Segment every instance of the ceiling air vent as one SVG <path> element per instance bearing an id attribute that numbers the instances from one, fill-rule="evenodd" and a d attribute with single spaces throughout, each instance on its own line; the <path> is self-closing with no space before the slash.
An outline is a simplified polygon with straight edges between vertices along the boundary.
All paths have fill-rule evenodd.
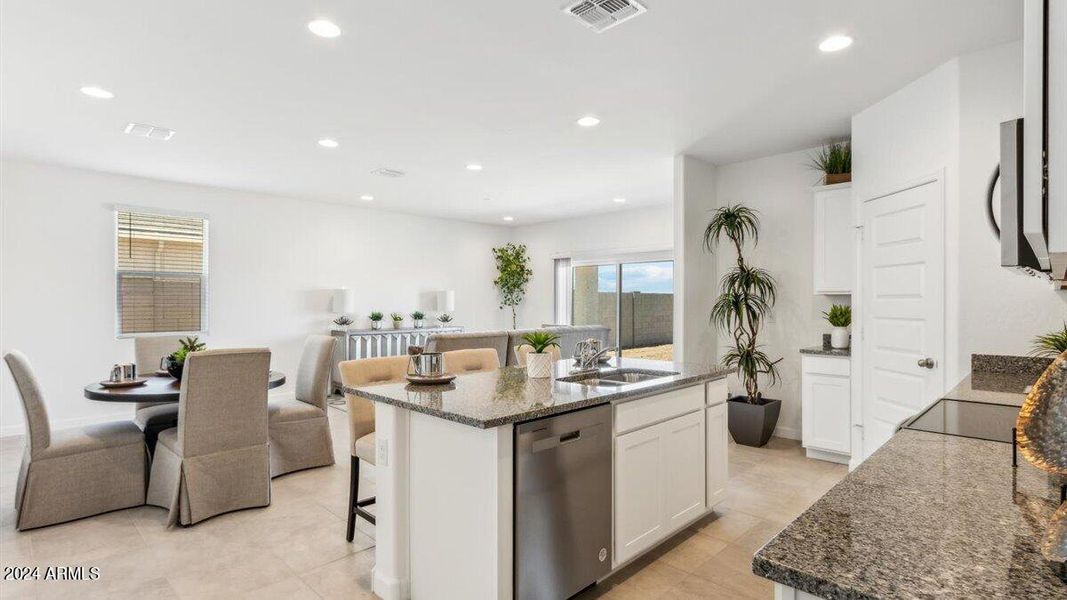
<path id="1" fill-rule="evenodd" d="M 607 30 L 621 23 L 645 12 L 646 8 L 635 0 L 580 0 L 564 7 L 564 11 L 575 17 L 588 27 L 599 33 Z"/>
<path id="2" fill-rule="evenodd" d="M 174 130 L 147 124 L 137 123 L 130 122 L 124 129 L 124 133 L 140 137 L 156 140 L 167 141 L 171 139 L 176 133 Z"/>
<path id="3" fill-rule="evenodd" d="M 389 168 L 385 167 L 381 167 L 371 171 L 372 174 L 374 174 L 386 177 L 397 178 L 404 177 L 406 174 L 406 172 L 396 169 Z"/>

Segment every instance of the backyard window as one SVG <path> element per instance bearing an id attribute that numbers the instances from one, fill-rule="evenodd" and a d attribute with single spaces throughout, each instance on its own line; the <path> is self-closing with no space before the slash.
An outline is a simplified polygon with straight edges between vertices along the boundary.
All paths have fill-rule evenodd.
<path id="1" fill-rule="evenodd" d="M 116 239 L 117 328 L 119 336 L 150 333 L 201 332 L 206 330 L 207 266 L 207 220 L 201 217 L 181 216 L 119 209 L 115 211 Z"/>

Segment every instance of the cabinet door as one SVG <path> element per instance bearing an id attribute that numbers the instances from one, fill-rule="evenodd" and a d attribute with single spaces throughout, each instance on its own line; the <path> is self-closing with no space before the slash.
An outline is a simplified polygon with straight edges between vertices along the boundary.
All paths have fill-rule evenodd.
<path id="1" fill-rule="evenodd" d="M 663 483 L 665 491 L 665 518 L 667 531 L 672 532 L 682 527 L 704 512 L 706 488 L 705 454 L 706 444 L 704 411 L 700 410 L 662 423 L 664 456 L 660 469 L 667 476 Z"/>
<path id="2" fill-rule="evenodd" d="M 726 402 L 706 408 L 707 442 L 707 508 L 712 508 L 725 499 L 726 487 L 728 476 L 728 444 L 727 407 Z"/>
<path id="3" fill-rule="evenodd" d="M 814 290 L 815 294 L 850 294 L 852 289 L 854 253 L 852 230 L 852 201 L 851 186 L 842 186 L 817 190 L 814 194 L 814 254 L 813 258 Z"/>
<path id="4" fill-rule="evenodd" d="M 624 562 L 647 548 L 666 535 L 664 523 L 664 485 L 661 467 L 664 442 L 661 423 L 617 437 L 615 441 L 615 477 L 614 506 L 615 516 L 614 529 L 615 550 L 614 554 L 615 564 Z"/>
<path id="5" fill-rule="evenodd" d="M 820 374 L 804 372 L 802 379 L 802 434 L 804 447 L 846 454 L 850 454 L 851 442 L 851 425 L 850 378 L 845 376 Z"/>

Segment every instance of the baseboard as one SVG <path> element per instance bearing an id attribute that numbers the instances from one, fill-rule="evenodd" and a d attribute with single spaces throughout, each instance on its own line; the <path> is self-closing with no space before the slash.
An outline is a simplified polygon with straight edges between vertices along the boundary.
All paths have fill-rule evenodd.
<path id="1" fill-rule="evenodd" d="M 778 437 L 795 440 L 800 440 L 802 437 L 801 432 L 794 428 L 777 426 L 773 435 Z"/>
<path id="2" fill-rule="evenodd" d="M 130 420 L 133 416 L 133 404 L 127 406 L 125 410 L 108 414 L 52 420 L 50 424 L 52 430 L 58 430 L 102 423 L 119 420 Z M 0 438 L 14 437 L 23 436 L 26 432 L 25 424 L 21 423 L 13 425 L 8 425 L 0 426 Z"/>
<path id="3" fill-rule="evenodd" d="M 409 597 L 409 582 L 392 577 L 386 577 L 376 565 L 372 570 L 372 591 L 380 598 L 384 600 L 403 600 Z"/>

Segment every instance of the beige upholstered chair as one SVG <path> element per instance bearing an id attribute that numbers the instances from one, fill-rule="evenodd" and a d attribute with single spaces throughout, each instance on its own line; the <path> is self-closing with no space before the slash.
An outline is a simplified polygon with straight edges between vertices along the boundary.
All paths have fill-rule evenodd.
<path id="1" fill-rule="evenodd" d="M 527 344 L 523 344 L 514 348 L 517 360 L 517 366 L 526 366 L 526 355 L 533 351 L 533 347 Z M 547 353 L 551 355 L 553 362 L 561 360 L 561 353 L 559 347 L 552 346 L 547 349 Z"/>
<path id="2" fill-rule="evenodd" d="M 52 432 L 41 390 L 25 356 L 16 350 L 4 356 L 21 397 L 28 430 L 28 438 L 17 480 L 15 503 L 17 529 L 22 530 L 64 522 L 106 512 L 144 504 L 148 460 L 142 432 L 130 421 L 112 422 Z"/>
<path id="3" fill-rule="evenodd" d="M 376 464 L 375 447 L 375 418 L 373 402 L 346 392 L 345 396 L 349 420 L 351 458 L 350 477 L 350 493 L 347 524 L 346 539 L 352 542 L 354 535 L 355 519 L 358 515 L 374 525 L 375 517 L 363 508 L 375 502 L 375 497 L 358 500 L 358 488 L 360 459 L 372 465 Z M 364 387 L 404 381 L 407 372 L 408 356 L 395 356 L 344 361 L 338 364 L 343 385 L 347 387 Z"/>
<path id="4" fill-rule="evenodd" d="M 138 376 L 147 377 L 155 373 L 160 367 L 161 359 L 179 348 L 181 336 L 139 336 L 134 338 L 135 362 Z M 171 402 L 161 403 L 136 403 L 134 421 L 139 428 L 146 433 L 146 440 L 150 449 L 154 449 L 156 437 L 161 430 L 174 426 L 177 420 L 178 404 Z"/>
<path id="5" fill-rule="evenodd" d="M 334 464 L 332 441 L 327 414 L 327 401 L 334 341 L 332 336 L 317 335 L 308 337 L 305 342 L 296 380 L 295 398 L 270 399 L 268 403 L 271 478 L 294 471 Z"/>
<path id="6" fill-rule="evenodd" d="M 495 349 L 487 348 L 480 349 L 458 350 L 443 353 L 445 371 L 458 375 L 469 373 L 498 370 L 501 366 L 499 355 Z"/>
<path id="7" fill-rule="evenodd" d="M 178 426 L 160 433 L 152 465 L 146 503 L 169 509 L 169 525 L 190 525 L 219 514 L 245 508 L 267 506 L 270 502 L 270 472 L 267 405 L 267 386 L 269 375 L 270 353 L 269 348 L 212 350 L 191 353 L 185 361 L 179 404 Z"/>

